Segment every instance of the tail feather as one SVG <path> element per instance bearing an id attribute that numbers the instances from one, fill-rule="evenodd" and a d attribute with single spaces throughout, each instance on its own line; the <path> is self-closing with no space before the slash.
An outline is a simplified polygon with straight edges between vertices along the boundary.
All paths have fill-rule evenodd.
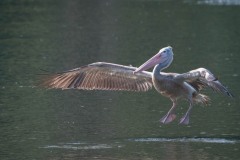
<path id="1" fill-rule="evenodd" d="M 193 100 L 195 103 L 199 103 L 205 105 L 206 105 L 210 104 L 210 100 L 211 100 L 208 96 L 201 94 L 197 94 L 194 98 L 193 96 Z"/>

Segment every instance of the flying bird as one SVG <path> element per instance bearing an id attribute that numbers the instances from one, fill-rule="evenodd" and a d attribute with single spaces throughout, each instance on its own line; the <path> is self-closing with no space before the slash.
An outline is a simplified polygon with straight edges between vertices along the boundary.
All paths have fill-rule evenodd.
<path id="1" fill-rule="evenodd" d="M 172 47 L 168 46 L 163 48 L 155 55 L 139 67 L 135 67 L 103 62 L 98 62 L 90 64 L 74 69 L 63 72 L 50 75 L 43 81 L 41 85 L 47 88 L 73 89 L 90 90 L 100 90 L 133 91 L 141 92 L 148 91 L 154 87 L 160 94 L 170 99 L 173 104 L 167 114 L 160 119 L 160 123 L 166 124 L 171 122 L 176 118 L 175 109 L 179 99 L 186 99 L 189 103 L 189 107 L 185 115 L 181 118 L 179 123 L 185 125 L 189 124 L 189 117 L 194 103 L 199 103 L 205 105 L 209 103 L 210 99 L 208 96 L 200 93 L 202 89 L 207 87 L 212 89 L 229 97 L 233 97 L 226 87 L 222 85 L 218 79 L 208 70 L 204 68 L 199 68 L 182 74 L 176 73 L 166 73 L 161 71 L 170 66 L 173 60 L 173 55 Z M 154 68 L 152 72 L 145 71 L 153 67 Z"/>

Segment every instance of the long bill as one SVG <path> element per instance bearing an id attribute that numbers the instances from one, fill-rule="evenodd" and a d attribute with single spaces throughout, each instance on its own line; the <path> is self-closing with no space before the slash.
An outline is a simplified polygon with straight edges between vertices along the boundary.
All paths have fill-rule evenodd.
<path id="1" fill-rule="evenodd" d="M 151 58 L 139 67 L 133 72 L 134 74 L 139 72 L 144 71 L 148 69 L 153 67 L 154 66 L 159 63 L 161 57 L 160 53 L 157 53 L 156 55 Z"/>

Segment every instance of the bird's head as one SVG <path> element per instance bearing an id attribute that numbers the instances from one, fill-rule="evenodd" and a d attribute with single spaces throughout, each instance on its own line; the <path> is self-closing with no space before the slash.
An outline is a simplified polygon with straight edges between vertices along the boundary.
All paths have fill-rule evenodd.
<path id="1" fill-rule="evenodd" d="M 154 66 L 158 64 L 162 64 L 166 67 L 168 67 L 171 63 L 173 59 L 173 54 L 172 47 L 168 46 L 169 47 L 165 47 L 161 49 L 160 50 L 159 52 L 147 61 L 135 70 L 133 73 L 135 73 L 143 71 L 153 67 Z"/>

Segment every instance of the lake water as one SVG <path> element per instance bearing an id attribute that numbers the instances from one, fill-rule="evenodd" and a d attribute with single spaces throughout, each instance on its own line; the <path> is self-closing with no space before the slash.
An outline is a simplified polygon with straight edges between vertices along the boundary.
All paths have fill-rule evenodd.
<path id="1" fill-rule="evenodd" d="M 53 160 L 85 159 L 110 160 L 120 159 L 141 160 L 191 160 L 195 159 L 208 160 L 227 160 L 238 159 L 240 155 L 240 95 L 239 81 L 240 69 L 239 65 L 240 55 L 240 5 L 238 0 L 178 0 L 125 0 L 121 1 L 107 0 L 70 0 L 66 1 L 62 0 L 20 0 L 16 1 L 8 0 L 0 0 L 0 160 L 16 160 L 36 159 Z M 177 110 L 177 120 L 168 125 L 159 124 L 159 119 L 168 111 L 171 105 L 171 101 L 161 96 L 154 90 L 145 93 L 101 91 L 59 90 L 51 90 L 35 87 L 41 76 L 42 70 L 53 72 L 63 71 L 98 61 L 102 61 L 128 65 L 139 66 L 156 53 L 159 49 L 169 45 L 173 46 L 174 56 L 174 62 L 165 72 L 177 72 L 181 73 L 201 67 L 205 67 L 211 70 L 235 95 L 234 100 L 215 93 L 210 90 L 203 91 L 213 99 L 211 105 L 205 107 L 196 105 L 193 109 L 189 126 L 178 125 L 179 118 L 187 111 L 188 104 L 182 100 Z"/>

